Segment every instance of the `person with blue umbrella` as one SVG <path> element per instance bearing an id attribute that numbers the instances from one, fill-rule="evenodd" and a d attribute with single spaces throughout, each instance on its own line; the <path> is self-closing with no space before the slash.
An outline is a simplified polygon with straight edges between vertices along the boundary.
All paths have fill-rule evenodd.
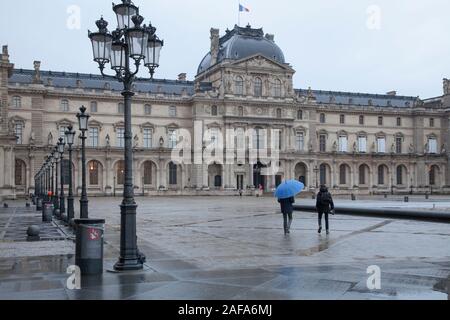
<path id="1" fill-rule="evenodd" d="M 299 193 L 304 189 L 304 184 L 298 181 L 294 180 L 287 180 L 280 184 L 275 191 L 274 195 L 278 200 L 279 204 L 280 202 L 281 211 L 283 215 L 284 225 L 284 229 L 285 235 L 290 233 L 290 229 L 293 219 L 292 215 L 293 211 L 293 203 L 295 203 L 295 196 Z"/>

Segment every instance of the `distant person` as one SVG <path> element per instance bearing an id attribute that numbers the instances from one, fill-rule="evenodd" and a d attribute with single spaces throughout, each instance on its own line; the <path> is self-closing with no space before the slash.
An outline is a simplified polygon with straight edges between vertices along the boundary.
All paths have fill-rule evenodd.
<path id="1" fill-rule="evenodd" d="M 322 230 L 322 216 L 325 215 L 326 233 L 327 234 L 329 234 L 329 215 L 330 211 L 333 215 L 334 205 L 334 203 L 331 195 L 328 189 L 325 185 L 322 185 L 318 194 L 317 193 L 316 204 L 316 209 L 318 213 L 318 218 L 319 226 L 318 233 L 320 234 Z"/>
<path id="2" fill-rule="evenodd" d="M 278 200 L 279 204 L 280 202 L 281 211 L 283 215 L 284 223 L 284 229 L 285 235 L 290 233 L 290 228 L 293 220 L 292 216 L 293 210 L 293 203 L 295 203 L 295 201 L 294 197 L 289 197 L 291 198 L 279 199 Z"/>

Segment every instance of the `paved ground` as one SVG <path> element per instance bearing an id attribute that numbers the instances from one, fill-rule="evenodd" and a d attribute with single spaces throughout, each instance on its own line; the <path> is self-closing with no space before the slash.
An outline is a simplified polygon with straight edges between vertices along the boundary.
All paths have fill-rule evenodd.
<path id="1" fill-rule="evenodd" d="M 147 257 L 146 270 L 142 272 L 119 274 L 107 272 L 100 278 L 83 278 L 82 290 L 68 290 L 65 285 L 68 276 L 65 272 L 68 265 L 73 264 L 74 245 L 70 240 L 46 241 L 35 243 L 0 241 L 0 299 L 448 299 L 448 280 L 450 276 L 450 230 L 448 224 L 336 215 L 331 220 L 332 231 L 329 236 L 317 234 L 317 217 L 310 213 L 296 213 L 290 236 L 284 236 L 282 229 L 282 219 L 276 204 L 271 198 L 235 197 L 175 197 L 171 198 L 138 198 L 138 236 L 140 249 Z M 118 254 L 119 242 L 119 198 L 95 198 L 90 201 L 90 217 L 107 219 L 105 255 L 105 268 L 111 268 Z M 450 207 L 450 202 L 444 198 L 434 198 L 427 202 L 422 198 L 405 204 L 396 199 L 371 198 L 355 202 L 339 200 L 342 204 L 360 206 L 424 206 L 438 210 Z M 381 268 L 381 289 L 372 291 L 367 288 L 367 268 L 375 264 Z M 25 207 L 23 202 L 10 203 L 10 207 Z M 0 220 L 12 211 L 0 210 Z M 305 199 L 297 202 L 309 203 L 313 201 Z"/>

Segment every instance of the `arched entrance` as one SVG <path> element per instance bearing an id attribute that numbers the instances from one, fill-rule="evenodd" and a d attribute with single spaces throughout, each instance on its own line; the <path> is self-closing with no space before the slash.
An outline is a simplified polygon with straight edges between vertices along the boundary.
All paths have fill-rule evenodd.
<path id="1" fill-rule="evenodd" d="M 215 163 L 214 163 L 208 166 L 208 179 L 209 187 L 212 188 L 221 188 L 222 186 L 222 175 L 223 169 L 222 165 Z"/>
<path id="2" fill-rule="evenodd" d="M 307 184 L 307 168 L 306 164 L 302 163 L 298 163 L 295 167 L 295 179 L 301 182 L 306 186 Z"/>
<path id="3" fill-rule="evenodd" d="M 267 168 L 267 166 L 258 161 L 259 162 L 255 164 L 253 168 L 253 177 L 254 187 L 257 189 L 262 188 L 260 189 L 265 190 L 266 188 L 266 176 L 261 174 L 263 173 L 263 169 Z"/>

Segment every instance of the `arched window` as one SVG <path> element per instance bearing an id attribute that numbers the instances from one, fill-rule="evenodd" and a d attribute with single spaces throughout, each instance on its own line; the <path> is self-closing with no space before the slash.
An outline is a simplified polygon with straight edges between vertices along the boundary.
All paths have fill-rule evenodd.
<path id="1" fill-rule="evenodd" d="M 218 114 L 218 110 L 217 106 L 213 105 L 215 106 L 212 106 L 211 111 L 211 115 L 213 116 L 217 116 Z"/>
<path id="2" fill-rule="evenodd" d="M 361 165 L 359 168 L 359 184 L 361 185 L 365 185 L 366 183 L 366 169 L 364 165 Z"/>
<path id="3" fill-rule="evenodd" d="M 16 159 L 15 162 L 15 185 L 18 186 L 25 186 L 26 184 L 26 165 L 22 160 L 18 159 Z"/>
<path id="4" fill-rule="evenodd" d="M 97 186 L 101 183 L 99 183 L 99 178 L 100 174 L 99 169 L 100 169 L 99 162 L 94 160 L 95 161 L 90 161 L 88 165 L 89 173 L 89 185 L 93 186 Z"/>
<path id="5" fill-rule="evenodd" d="M 302 110 L 298 110 L 297 113 L 297 119 L 299 120 L 303 120 L 303 114 Z"/>
<path id="6" fill-rule="evenodd" d="M 385 167 L 383 166 L 379 166 L 378 169 L 378 185 L 384 185 L 385 183 Z"/>
<path id="7" fill-rule="evenodd" d="M 276 97 L 281 97 L 281 90 L 282 84 L 280 80 L 278 79 L 276 79 L 274 84 L 273 91 L 273 96 Z"/>
<path id="8" fill-rule="evenodd" d="M 282 116 L 282 111 L 279 107 L 276 111 L 276 116 L 279 120 Z"/>
<path id="9" fill-rule="evenodd" d="M 432 186 L 436 185 L 436 175 L 437 167 L 435 166 L 431 166 L 429 173 L 429 184 Z"/>
<path id="10" fill-rule="evenodd" d="M 341 165 L 340 168 L 340 184 L 342 185 L 344 185 L 348 182 L 346 181 L 347 175 L 347 169 L 346 165 Z"/>
<path id="11" fill-rule="evenodd" d="M 244 82 L 242 77 L 238 76 L 235 81 L 235 94 L 238 95 L 243 95 L 243 92 Z"/>
<path id="12" fill-rule="evenodd" d="M 262 80 L 259 78 L 255 78 L 254 83 L 254 96 L 257 97 L 261 97 L 262 95 Z"/>
<path id="13" fill-rule="evenodd" d="M 172 162 L 170 162 L 169 165 L 169 185 L 176 185 L 177 183 L 177 165 Z"/>
<path id="14" fill-rule="evenodd" d="M 117 184 L 120 185 L 124 185 L 125 181 L 125 174 L 124 176 L 125 168 L 125 163 L 123 160 L 119 160 L 116 165 L 116 172 Z"/>
<path id="15" fill-rule="evenodd" d="M 244 115 L 244 110 L 242 106 L 239 106 L 238 109 L 238 116 L 243 117 Z"/>
<path id="16" fill-rule="evenodd" d="M 327 168 L 326 164 L 321 164 L 319 169 L 320 175 L 320 184 L 322 185 L 326 185 L 327 177 Z"/>
<path id="17" fill-rule="evenodd" d="M 148 161 L 147 160 L 144 164 L 144 184 L 147 185 L 151 185 L 152 183 L 152 171 L 153 167 L 152 162 Z"/>
<path id="18" fill-rule="evenodd" d="M 403 168 L 402 166 L 398 166 L 396 172 L 396 177 L 397 185 L 402 185 L 403 183 Z"/>

